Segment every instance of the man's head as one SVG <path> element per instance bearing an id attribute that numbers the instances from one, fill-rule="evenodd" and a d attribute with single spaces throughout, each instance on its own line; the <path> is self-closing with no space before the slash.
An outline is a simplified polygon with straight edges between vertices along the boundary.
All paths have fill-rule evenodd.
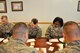
<path id="1" fill-rule="evenodd" d="M 3 24 L 7 24 L 8 23 L 8 19 L 6 15 L 4 15 L 1 17 L 1 21 Z"/>
<path id="2" fill-rule="evenodd" d="M 35 18 L 34 17 L 31 21 L 31 27 L 34 28 L 37 26 L 38 22 L 39 21 Z"/>
<path id="3" fill-rule="evenodd" d="M 13 28 L 13 37 L 19 39 L 23 40 L 25 42 L 28 38 L 28 28 L 26 24 L 22 22 L 18 22 L 20 23 L 16 23 Z"/>
<path id="4" fill-rule="evenodd" d="M 65 40 L 65 42 L 68 42 L 66 43 L 71 42 L 76 40 L 80 40 L 80 31 L 79 27 L 77 23 L 73 21 L 68 21 L 70 22 L 66 22 L 63 27 L 63 36 Z"/>

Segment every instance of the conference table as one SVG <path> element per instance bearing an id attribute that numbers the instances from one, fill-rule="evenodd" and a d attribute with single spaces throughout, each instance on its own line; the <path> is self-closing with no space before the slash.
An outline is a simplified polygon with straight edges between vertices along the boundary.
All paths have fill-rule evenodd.
<path id="1" fill-rule="evenodd" d="M 44 37 L 41 38 L 36 38 L 34 42 L 35 44 L 34 43 L 34 48 L 46 48 L 46 53 L 53 53 L 58 50 L 59 50 L 59 47 L 60 46 L 56 45 L 62 42 L 50 42 L 51 43 L 53 44 L 47 44 L 47 42 L 49 42 L 49 39 L 48 39 Z M 25 44 L 27 44 L 27 46 L 29 46 L 31 45 L 31 42 L 29 42 Z M 53 49 L 53 50 L 52 51 L 52 49 Z"/>

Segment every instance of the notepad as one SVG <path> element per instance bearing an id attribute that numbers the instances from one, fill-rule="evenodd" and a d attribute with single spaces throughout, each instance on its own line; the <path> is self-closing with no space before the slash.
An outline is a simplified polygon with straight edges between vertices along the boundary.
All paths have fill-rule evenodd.
<path id="1" fill-rule="evenodd" d="M 58 51 L 59 50 L 63 49 L 63 44 L 60 43 L 56 45 L 60 46 L 59 47 Z"/>
<path id="2" fill-rule="evenodd" d="M 30 45 L 33 46 L 35 45 L 35 42 L 31 42 Z"/>
<path id="3" fill-rule="evenodd" d="M 54 49 L 54 47 L 50 46 L 48 50 L 51 51 L 55 50 Z"/>
<path id="4" fill-rule="evenodd" d="M 30 48 L 34 48 L 34 46 L 29 46 Z"/>
<path id="5" fill-rule="evenodd" d="M 42 49 L 44 53 L 48 53 L 47 52 L 46 48 L 40 48 Z"/>
<path id="6" fill-rule="evenodd" d="M 34 42 L 36 40 L 34 39 L 28 39 L 27 42 Z"/>
<path id="7" fill-rule="evenodd" d="M 5 38 L 0 38 L 0 43 L 3 39 Z"/>
<path id="8" fill-rule="evenodd" d="M 47 43 L 45 44 L 52 45 L 52 43 L 50 42 L 45 42 Z"/>
<path id="9" fill-rule="evenodd" d="M 50 39 L 49 42 L 59 42 L 58 39 Z"/>
<path id="10" fill-rule="evenodd" d="M 58 39 L 62 42 L 64 42 L 64 38 L 62 38 Z"/>
<path id="11" fill-rule="evenodd" d="M 39 50 L 39 48 L 34 48 L 37 50 Z"/>
<path id="12" fill-rule="evenodd" d="M 35 48 L 36 50 L 40 50 L 40 49 L 44 52 L 42 53 L 47 53 L 47 52 L 46 48 Z"/>

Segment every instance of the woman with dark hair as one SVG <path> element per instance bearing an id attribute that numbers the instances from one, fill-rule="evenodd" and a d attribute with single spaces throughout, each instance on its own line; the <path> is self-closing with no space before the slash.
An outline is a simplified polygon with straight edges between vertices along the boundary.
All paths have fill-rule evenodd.
<path id="1" fill-rule="evenodd" d="M 50 25 L 47 30 L 45 34 L 46 37 L 49 38 L 59 38 L 64 36 L 62 36 L 63 26 L 62 28 L 63 24 L 63 19 L 59 17 L 57 17 L 53 20 L 53 24 Z"/>

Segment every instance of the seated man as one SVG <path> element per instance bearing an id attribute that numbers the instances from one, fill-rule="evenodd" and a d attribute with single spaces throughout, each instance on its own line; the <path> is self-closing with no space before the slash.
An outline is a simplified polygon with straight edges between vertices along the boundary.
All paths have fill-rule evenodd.
<path id="1" fill-rule="evenodd" d="M 50 25 L 47 29 L 45 35 L 47 38 L 60 38 L 64 36 L 62 36 L 63 26 L 63 19 L 59 17 L 57 17 L 53 20 L 53 24 Z"/>
<path id="2" fill-rule="evenodd" d="M 38 25 L 38 20 L 35 18 L 34 17 L 31 21 L 31 22 L 32 23 L 28 24 L 29 31 L 29 35 L 28 33 L 30 39 L 33 38 L 40 38 L 42 35 L 42 31 L 40 27 Z"/>
<path id="3" fill-rule="evenodd" d="M 1 33 L 0 34 L 6 35 L 4 36 L 6 37 L 11 36 L 13 25 L 12 24 L 8 22 L 8 17 L 5 15 L 4 14 L 1 18 L 1 22 L 0 29 Z"/>
<path id="4" fill-rule="evenodd" d="M 13 34 L 12 34 L 12 37 L 10 37 L 9 42 L 7 42 L 8 43 L 2 44 L 0 45 L 0 53 L 39 53 L 38 51 L 32 48 L 30 48 L 25 44 L 27 39 L 28 39 L 28 28 L 27 28 L 27 25 L 24 23 L 22 22 L 16 23 L 13 28 Z M 42 53 L 40 52 L 40 53 Z"/>
<path id="5" fill-rule="evenodd" d="M 65 23 L 63 27 L 63 35 L 64 39 L 67 44 L 67 46 L 63 49 L 59 51 L 54 52 L 57 53 L 80 53 L 80 31 L 79 27 L 77 23 L 72 21 L 68 21 L 70 22 Z"/>

